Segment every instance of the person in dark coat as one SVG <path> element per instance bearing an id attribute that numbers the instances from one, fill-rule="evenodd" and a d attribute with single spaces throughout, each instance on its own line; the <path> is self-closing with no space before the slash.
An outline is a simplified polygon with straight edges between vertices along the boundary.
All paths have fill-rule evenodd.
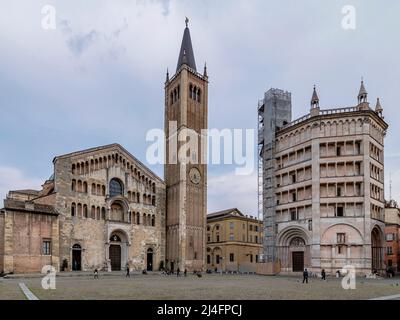
<path id="1" fill-rule="evenodd" d="M 126 277 L 130 277 L 130 267 L 128 262 L 126 265 Z"/>
<path id="2" fill-rule="evenodd" d="M 326 280 L 326 273 L 324 269 L 322 269 L 321 274 L 321 276 L 322 280 Z"/>
<path id="3" fill-rule="evenodd" d="M 98 274 L 98 272 L 97 267 L 94 271 L 94 279 L 99 279 Z"/>
<path id="4" fill-rule="evenodd" d="M 177 273 L 177 277 L 181 276 L 180 275 L 180 270 L 178 266 Z"/>
<path id="5" fill-rule="evenodd" d="M 306 268 L 303 273 L 303 284 L 304 282 L 308 283 L 308 272 Z"/>
<path id="6" fill-rule="evenodd" d="M 184 276 L 187 277 L 187 269 L 185 268 L 184 272 Z"/>

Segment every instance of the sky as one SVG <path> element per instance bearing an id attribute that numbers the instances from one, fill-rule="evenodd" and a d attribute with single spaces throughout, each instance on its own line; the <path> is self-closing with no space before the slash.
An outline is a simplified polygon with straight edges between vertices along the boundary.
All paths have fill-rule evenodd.
<path id="1" fill-rule="evenodd" d="M 56 155 L 117 142 L 146 164 L 146 138 L 149 129 L 163 128 L 165 75 L 168 67 L 171 75 L 175 71 L 186 18 L 190 19 L 189 25 L 198 71 L 202 71 L 206 61 L 209 78 L 209 127 L 219 129 L 257 129 L 257 103 L 271 86 L 292 92 L 293 119 L 308 113 L 313 85 L 317 86 L 321 109 L 355 106 L 361 77 L 363 77 L 371 106 L 380 98 L 389 127 L 385 141 L 385 193 L 389 199 L 389 175 L 392 181 L 392 198 L 400 201 L 400 153 L 398 99 L 400 80 L 400 19 L 400 2 L 396 0 L 377 1 L 261 0 L 131 0 L 44 1 L 0 0 L 0 198 L 4 198 L 8 190 L 39 187 L 53 172 L 52 160 Z M 210 165 L 208 179 L 208 212 L 236 207 L 246 214 L 257 215 L 257 171 L 241 176 L 235 174 L 236 165 Z M 44 29 L 42 8 L 48 4 L 55 8 L 55 29 Z M 348 13 L 343 8 L 350 5 L 355 9 L 355 29 L 342 28 Z M 160 165 L 148 165 L 152 170 L 162 177 L 164 168 Z"/>

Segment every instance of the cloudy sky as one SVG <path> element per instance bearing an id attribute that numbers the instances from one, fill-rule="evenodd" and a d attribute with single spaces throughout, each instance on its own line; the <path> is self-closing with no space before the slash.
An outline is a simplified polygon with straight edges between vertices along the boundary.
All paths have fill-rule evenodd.
<path id="1" fill-rule="evenodd" d="M 293 118 L 308 114 L 313 84 L 317 85 L 322 108 L 346 107 L 355 105 L 361 77 L 365 79 L 370 101 L 374 107 L 377 96 L 381 98 L 385 116 L 390 126 L 386 140 L 385 161 L 386 193 L 389 197 L 389 172 L 393 180 L 392 197 L 400 201 L 400 155 L 398 99 L 400 82 L 399 1 L 333 1 L 197 0 L 130 0 L 47 1 L 1 0 L 0 8 L 0 199 L 9 189 L 38 188 L 52 173 L 52 160 L 54 156 L 91 147 L 118 142 L 146 164 L 146 134 L 149 129 L 163 127 L 163 88 L 166 69 L 175 71 L 186 16 L 190 17 L 190 27 L 196 60 L 199 72 L 206 61 L 210 78 L 209 97 L 209 128 L 257 128 L 257 102 L 268 88 L 278 87 L 292 92 Z M 237 207 L 247 214 L 257 214 L 257 173 L 240 177 L 234 174 L 235 165 L 209 166 L 209 211 Z M 43 5 L 52 5 L 56 10 L 56 29 L 42 29 Z M 356 29 L 342 28 L 343 8 L 347 4 L 355 7 Z M 158 175 L 163 176 L 162 166 L 150 166 Z"/>

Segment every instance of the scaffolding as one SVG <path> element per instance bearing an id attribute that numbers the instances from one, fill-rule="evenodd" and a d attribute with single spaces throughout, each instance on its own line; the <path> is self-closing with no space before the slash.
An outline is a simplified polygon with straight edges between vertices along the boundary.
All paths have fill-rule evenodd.
<path id="1" fill-rule="evenodd" d="M 258 219 L 263 221 L 263 159 L 264 137 L 264 100 L 260 100 L 258 104 L 258 161 Z"/>
<path id="2" fill-rule="evenodd" d="M 264 240 L 262 260 L 265 262 L 278 262 L 276 243 L 277 230 L 276 223 L 275 177 L 275 135 L 277 130 L 291 121 L 291 93 L 278 89 L 271 89 L 266 92 L 263 100 L 259 101 L 258 106 L 258 196 L 258 203 L 259 217 L 262 217 L 264 226 Z"/>

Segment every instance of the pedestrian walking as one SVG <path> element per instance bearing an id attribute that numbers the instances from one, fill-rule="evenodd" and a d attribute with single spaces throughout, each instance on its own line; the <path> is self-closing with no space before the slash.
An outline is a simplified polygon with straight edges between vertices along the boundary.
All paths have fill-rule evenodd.
<path id="1" fill-rule="evenodd" d="M 98 275 L 98 271 L 97 267 L 94 271 L 94 279 L 99 279 Z"/>
<path id="2" fill-rule="evenodd" d="M 322 280 L 326 280 L 326 273 L 324 269 L 322 269 L 321 274 L 321 276 Z"/>
<path id="3" fill-rule="evenodd" d="M 308 283 L 308 272 L 306 268 L 303 273 L 303 284 L 304 282 Z"/>
<path id="4" fill-rule="evenodd" d="M 184 276 L 187 277 L 187 269 L 185 268 L 184 272 Z"/>
<path id="5" fill-rule="evenodd" d="M 180 275 L 180 270 L 178 266 L 177 273 L 177 277 L 181 276 Z"/>
<path id="6" fill-rule="evenodd" d="M 129 277 L 130 279 L 130 270 L 129 263 L 127 263 L 126 266 L 126 277 Z"/>

